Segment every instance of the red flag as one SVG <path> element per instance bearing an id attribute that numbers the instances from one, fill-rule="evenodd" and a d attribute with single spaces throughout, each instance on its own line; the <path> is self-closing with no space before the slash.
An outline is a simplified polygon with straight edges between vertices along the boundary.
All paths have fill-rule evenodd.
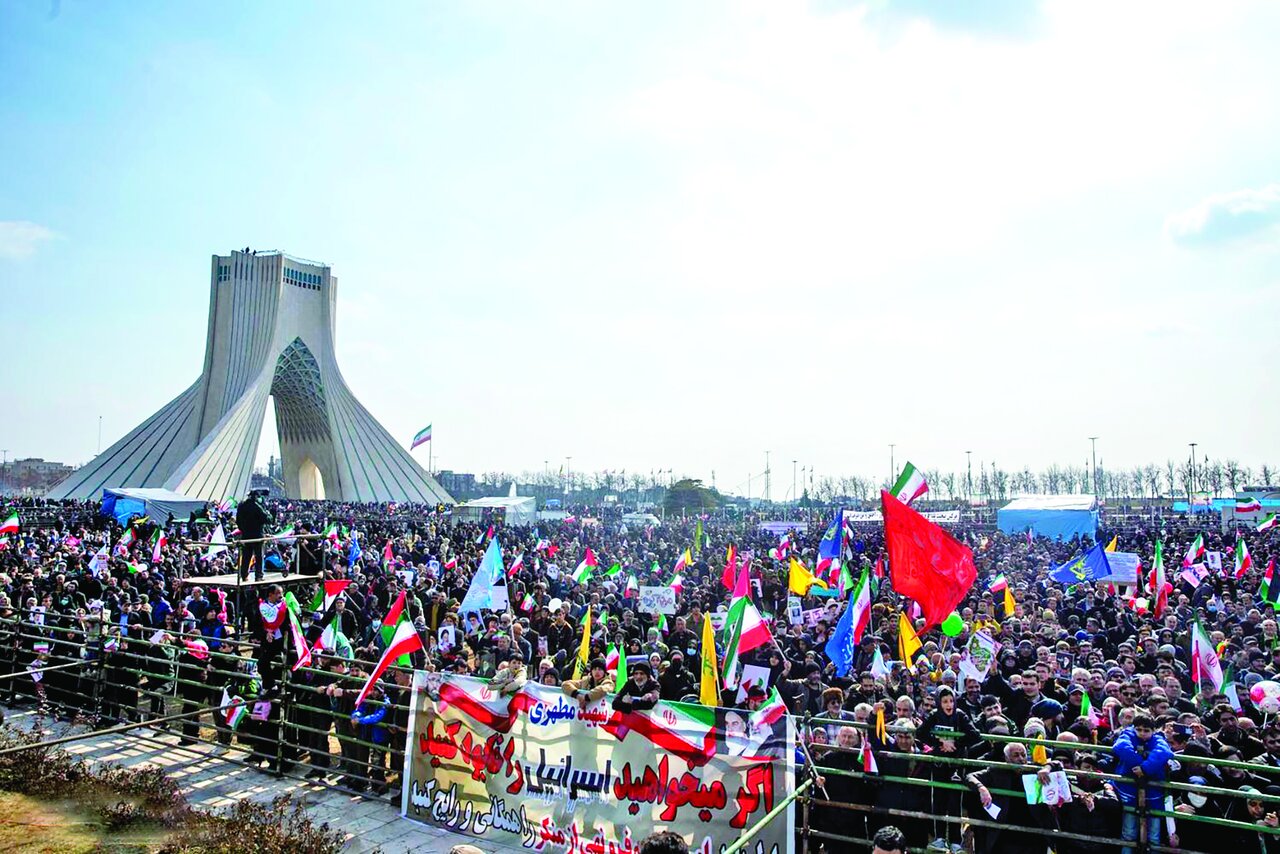
<path id="1" fill-rule="evenodd" d="M 749 596 L 750 590 L 750 583 L 749 579 L 750 565 L 749 561 L 745 560 L 741 562 L 733 588 L 731 601 L 735 600 L 739 598 Z"/>
<path id="2" fill-rule="evenodd" d="M 919 604 L 925 620 L 924 631 L 942 623 L 965 597 L 976 579 L 976 571 L 971 550 L 887 492 L 882 490 L 882 505 L 891 579 L 896 592 L 912 599 Z"/>
<path id="3" fill-rule="evenodd" d="M 722 583 L 726 590 L 733 591 L 735 586 L 736 576 L 736 549 L 734 545 L 729 545 L 727 550 L 726 561 L 722 575 Z"/>
<path id="4" fill-rule="evenodd" d="M 883 564 L 883 556 L 877 558 L 874 568 L 874 574 L 877 579 L 881 579 L 885 577 L 885 572 Z"/>

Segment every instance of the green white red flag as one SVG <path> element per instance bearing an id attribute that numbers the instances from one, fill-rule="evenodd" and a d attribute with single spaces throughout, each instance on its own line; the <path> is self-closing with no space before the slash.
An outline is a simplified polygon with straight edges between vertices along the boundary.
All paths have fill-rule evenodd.
<path id="1" fill-rule="evenodd" d="M 1206 632 L 1198 620 L 1192 624 L 1191 643 L 1191 677 L 1193 684 L 1197 685 L 1206 680 L 1213 685 L 1215 693 L 1221 690 L 1224 679 L 1221 663 Z"/>
<path id="2" fill-rule="evenodd" d="M 394 660 L 423 649 L 422 641 L 411 622 L 404 620 L 399 623 L 391 640 L 367 681 L 355 700 L 355 706 L 359 706 L 367 697 L 378 680 L 388 668 Z"/>
<path id="3" fill-rule="evenodd" d="M 11 512 L 0 525 L 0 535 L 17 534 L 20 527 L 19 515 L 15 512 Z"/>
<path id="4" fill-rule="evenodd" d="M 1183 566 L 1189 566 L 1196 562 L 1198 559 L 1204 555 L 1206 550 L 1204 544 L 1203 535 L 1198 534 L 1189 547 L 1187 552 L 1184 557 Z"/>
<path id="5" fill-rule="evenodd" d="M 905 504 L 910 504 L 916 499 L 928 492 L 928 484 L 923 474 L 911 463 L 907 462 L 903 471 L 890 491 L 893 496 Z"/>
<path id="6" fill-rule="evenodd" d="M 1247 571 L 1253 567 L 1252 561 L 1247 545 L 1242 536 L 1238 535 L 1234 552 L 1235 572 L 1234 576 L 1236 580 L 1241 579 Z"/>

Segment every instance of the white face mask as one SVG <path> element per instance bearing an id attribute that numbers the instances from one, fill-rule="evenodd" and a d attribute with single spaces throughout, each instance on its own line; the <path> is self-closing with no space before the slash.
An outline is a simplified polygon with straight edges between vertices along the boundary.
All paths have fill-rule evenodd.
<path id="1" fill-rule="evenodd" d="M 1187 798 L 1188 802 L 1194 807 L 1198 809 L 1203 807 L 1207 802 L 1207 796 L 1202 794 L 1192 792 L 1194 793 L 1188 793 Z"/>

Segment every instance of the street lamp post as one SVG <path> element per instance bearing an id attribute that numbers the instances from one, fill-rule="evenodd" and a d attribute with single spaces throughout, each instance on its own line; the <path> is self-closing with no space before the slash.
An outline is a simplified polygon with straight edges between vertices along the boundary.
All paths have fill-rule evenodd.
<path id="1" fill-rule="evenodd" d="M 794 501 L 798 501 L 798 496 L 796 492 L 796 468 L 797 460 L 793 459 L 793 479 L 791 491 L 791 499 Z"/>
<path id="2" fill-rule="evenodd" d="M 1100 437 L 1094 436 L 1088 437 L 1091 442 L 1092 468 L 1093 472 L 1093 490 L 1096 500 L 1099 490 L 1096 457 L 1096 440 Z"/>
<path id="3" fill-rule="evenodd" d="M 890 443 L 889 446 L 891 454 L 891 467 L 889 479 L 890 486 L 894 483 L 896 476 L 896 469 L 894 453 L 896 445 L 895 443 Z"/>
<path id="4" fill-rule="evenodd" d="M 967 500 L 972 504 L 972 483 L 971 450 L 966 450 L 967 464 L 966 491 Z"/>
<path id="5" fill-rule="evenodd" d="M 1189 504 L 1194 500 L 1194 495 L 1196 488 L 1196 475 L 1195 462 L 1196 458 L 1195 451 L 1198 443 L 1193 442 L 1188 444 L 1191 450 L 1190 463 L 1190 475 Z"/>

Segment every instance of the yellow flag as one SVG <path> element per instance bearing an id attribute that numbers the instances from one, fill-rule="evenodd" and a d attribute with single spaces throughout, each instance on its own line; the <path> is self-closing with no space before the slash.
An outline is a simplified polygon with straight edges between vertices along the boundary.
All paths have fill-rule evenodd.
<path id="1" fill-rule="evenodd" d="M 1004 592 L 1004 601 L 1005 617 L 1007 618 L 1014 615 L 1016 603 L 1011 592 L 1010 587 L 1006 586 Z"/>
<path id="2" fill-rule="evenodd" d="M 1046 749 L 1043 744 L 1037 743 L 1032 750 L 1032 762 L 1038 765 L 1045 765 L 1048 761 L 1048 757 Z"/>
<path id="3" fill-rule="evenodd" d="M 922 644 L 915 632 L 913 627 L 904 610 L 900 613 L 898 646 L 899 650 L 899 657 L 905 666 L 910 666 L 914 654 L 921 649 Z"/>
<path id="4" fill-rule="evenodd" d="M 883 705 L 877 704 L 876 708 L 875 731 L 876 737 L 882 744 L 887 742 L 887 731 Z"/>
<path id="5" fill-rule="evenodd" d="M 1118 535 L 1115 535 L 1108 545 L 1104 548 L 1106 552 L 1116 552 L 1118 548 Z"/>
<path id="6" fill-rule="evenodd" d="M 709 613 L 704 615 L 702 634 L 700 699 L 701 704 L 711 707 L 720 706 L 720 695 L 717 660 L 714 639 L 714 632 Z"/>
<path id="7" fill-rule="evenodd" d="M 589 607 L 583 626 L 583 633 L 574 671 L 574 679 L 580 679 L 587 671 L 589 662 L 592 619 L 592 613 Z"/>
<path id="8" fill-rule="evenodd" d="M 811 587 L 818 586 L 824 589 L 828 588 L 827 584 L 813 575 L 806 567 L 793 557 L 790 561 L 789 582 L 789 589 L 791 593 L 801 596 L 807 595 Z"/>

